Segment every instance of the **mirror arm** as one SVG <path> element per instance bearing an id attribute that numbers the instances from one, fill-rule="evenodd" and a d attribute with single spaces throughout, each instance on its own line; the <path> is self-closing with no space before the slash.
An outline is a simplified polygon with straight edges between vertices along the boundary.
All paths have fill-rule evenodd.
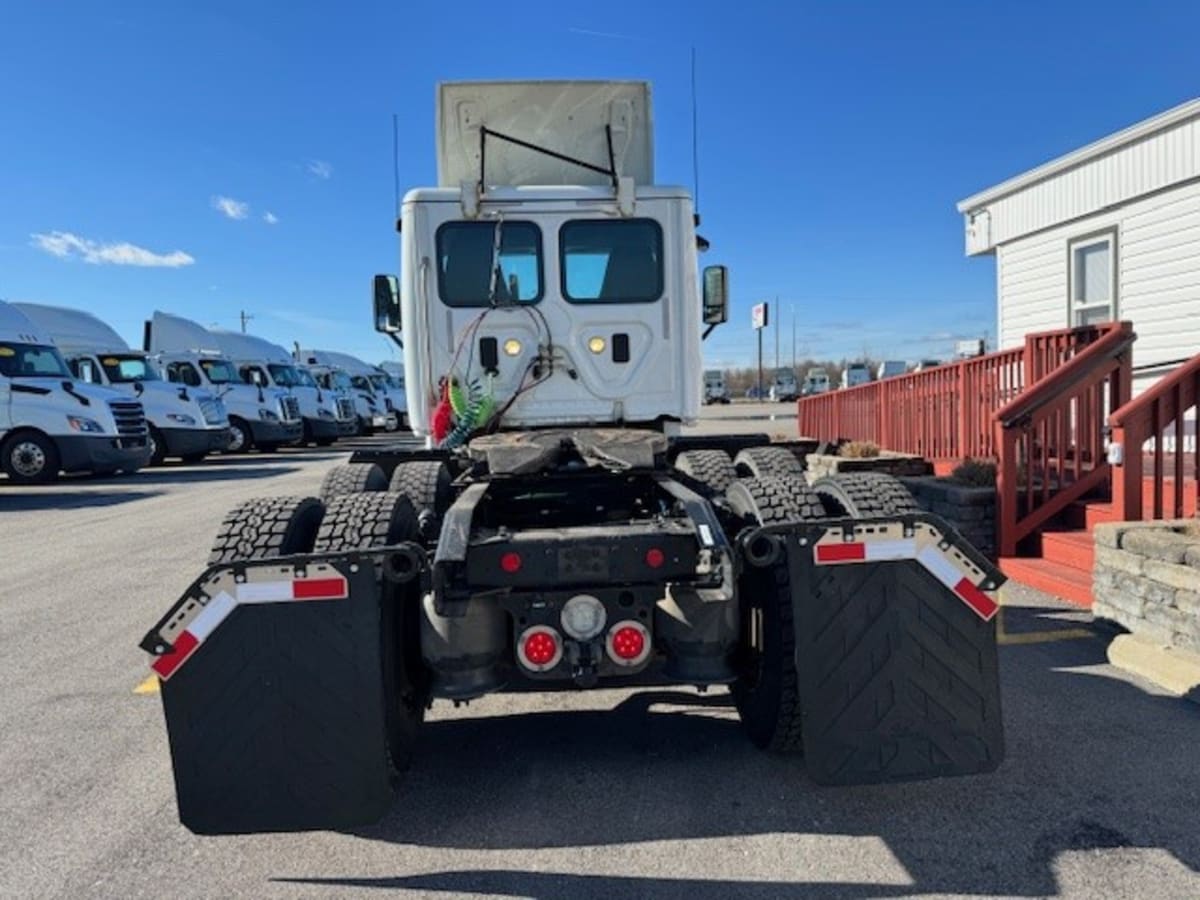
<path id="1" fill-rule="evenodd" d="M 717 323 L 713 323 L 708 325 L 702 335 L 702 341 L 707 339 L 717 326 Z"/>

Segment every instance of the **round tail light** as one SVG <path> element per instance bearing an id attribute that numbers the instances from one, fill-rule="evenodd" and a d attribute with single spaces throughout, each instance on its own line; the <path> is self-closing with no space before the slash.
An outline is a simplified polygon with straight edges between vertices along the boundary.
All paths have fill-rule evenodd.
<path id="1" fill-rule="evenodd" d="M 652 649 L 649 631 L 645 626 L 635 620 L 624 620 L 615 624 L 609 629 L 606 639 L 606 650 L 613 662 L 621 666 L 637 666 L 647 659 Z"/>
<path id="2" fill-rule="evenodd" d="M 519 660 L 524 667 L 536 672 L 542 672 L 554 668 L 562 658 L 563 652 L 562 642 L 557 632 L 548 626 L 539 625 L 528 628 L 519 635 L 517 646 L 517 653 Z"/>

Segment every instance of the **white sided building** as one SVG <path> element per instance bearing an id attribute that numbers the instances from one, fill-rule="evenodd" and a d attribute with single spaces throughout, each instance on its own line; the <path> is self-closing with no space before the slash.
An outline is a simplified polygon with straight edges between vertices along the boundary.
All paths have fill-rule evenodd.
<path id="1" fill-rule="evenodd" d="M 1131 321 L 1138 336 L 1134 349 L 1134 394 L 1138 393 L 1177 363 L 1200 352 L 1200 102 L 1198 98 L 962 200 L 957 208 L 965 216 L 967 254 L 996 256 L 999 347 L 1020 346 L 1026 334 L 1118 319 Z"/>

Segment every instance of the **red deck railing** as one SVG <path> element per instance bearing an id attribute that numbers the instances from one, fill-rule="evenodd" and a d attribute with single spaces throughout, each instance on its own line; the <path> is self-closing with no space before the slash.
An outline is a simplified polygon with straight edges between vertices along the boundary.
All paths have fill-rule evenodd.
<path id="1" fill-rule="evenodd" d="M 845 440 L 872 441 L 891 451 L 921 455 L 932 461 L 957 461 L 967 458 L 996 458 L 998 453 L 992 421 L 995 412 L 1021 394 L 1025 387 L 1039 381 L 1116 327 L 1112 324 L 1027 335 L 1024 347 L 1010 349 L 908 375 L 801 399 L 798 404 L 798 428 L 802 435 L 828 441 Z"/>
<path id="2" fill-rule="evenodd" d="M 1119 459 L 1114 468 L 1113 499 L 1115 514 L 1123 521 L 1185 517 L 1200 512 L 1200 355 L 1197 355 L 1135 399 L 1121 406 L 1107 419 L 1112 431 L 1112 444 Z M 1144 509 L 1144 480 L 1150 478 L 1150 510 Z M 1168 481 L 1171 489 L 1170 506 L 1166 505 L 1164 496 Z"/>
<path id="3" fill-rule="evenodd" d="M 1129 396 L 1132 373 L 1131 348 L 1136 338 L 1130 323 L 1114 323 L 1101 329 L 1099 339 L 1080 345 L 1051 347 L 1033 366 L 1048 365 L 1066 358 L 993 415 L 997 451 L 998 548 L 1000 556 L 1016 556 L 1018 543 L 1072 503 L 1106 481 L 1110 470 L 1105 452 L 1106 420 Z"/>

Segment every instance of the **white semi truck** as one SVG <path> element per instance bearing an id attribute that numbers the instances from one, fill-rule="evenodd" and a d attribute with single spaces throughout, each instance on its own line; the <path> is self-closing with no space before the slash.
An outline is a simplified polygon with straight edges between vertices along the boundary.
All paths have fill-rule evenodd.
<path id="1" fill-rule="evenodd" d="M 225 450 L 230 439 L 228 418 L 223 403 L 209 391 L 172 384 L 166 381 L 144 352 L 132 350 L 114 329 L 92 314 L 78 309 L 30 303 L 14 303 L 41 331 L 52 339 L 63 355 L 74 377 L 83 382 L 103 385 L 132 396 L 142 404 L 148 422 L 152 465 L 160 464 L 166 457 L 177 457 L 188 463 L 200 461 L 210 453 Z"/>
<path id="2" fill-rule="evenodd" d="M 375 277 L 376 327 L 403 338 L 412 425 L 427 445 L 362 448 L 328 474 L 320 497 L 249 498 L 230 513 L 217 534 L 209 564 L 142 639 L 161 684 L 180 818 L 193 832 L 214 833 L 358 828 L 387 814 L 428 705 L 503 691 L 578 691 L 683 685 L 726 690 L 750 740 L 768 750 L 802 752 L 810 776 L 820 784 L 841 785 L 991 771 L 1003 756 L 993 594 L 1003 577 L 940 518 L 921 512 L 901 484 L 881 473 L 840 474 L 807 482 L 803 462 L 817 442 L 771 443 L 765 435 L 681 435 L 679 427 L 699 416 L 702 329 L 727 317 L 727 272 L 717 265 L 698 272 L 696 215 L 686 189 L 653 185 L 648 84 L 637 82 L 505 82 L 442 85 L 439 95 L 439 186 L 409 191 L 401 210 L 401 275 Z M 588 815 L 551 801 L 552 815 Z"/>
<path id="3" fill-rule="evenodd" d="M 0 301 L 0 466 L 13 483 L 44 483 L 56 480 L 60 472 L 106 474 L 133 471 L 148 463 L 152 452 L 142 404 L 135 398 L 99 385 L 84 383 L 74 377 L 53 341 L 13 305 Z"/>
<path id="4" fill-rule="evenodd" d="M 730 400 L 724 370 L 718 369 L 704 370 L 704 403 L 708 405 L 716 403 L 728 404 Z"/>
<path id="5" fill-rule="evenodd" d="M 393 407 L 392 398 L 376 385 L 381 375 L 378 369 L 352 355 L 337 351 L 301 348 L 296 351 L 296 359 L 308 367 L 323 381 L 349 391 L 355 403 L 360 423 L 360 430 L 367 433 L 379 430 L 391 432 L 401 428 L 401 416 Z"/>
<path id="6" fill-rule="evenodd" d="M 772 401 L 781 402 L 789 402 L 794 401 L 800 396 L 800 392 L 795 373 L 790 367 L 779 367 L 775 372 L 772 385 L 769 390 L 769 397 Z"/>
<path id="7" fill-rule="evenodd" d="M 233 361 L 221 353 L 211 333 L 201 325 L 183 317 L 156 311 L 145 326 L 144 349 L 151 353 L 169 381 L 190 387 L 211 390 L 224 404 L 228 412 L 230 435 L 227 451 L 234 453 L 244 453 L 254 448 L 264 452 L 273 452 L 283 445 L 296 443 L 302 438 L 303 427 L 298 400 L 287 391 L 243 382 Z"/>
<path id="8" fill-rule="evenodd" d="M 303 423 L 302 442 L 325 446 L 333 444 L 338 438 L 356 434 L 358 427 L 353 400 L 339 391 L 322 388 L 307 369 L 297 365 L 290 354 L 281 346 L 253 335 L 213 328 L 209 332 L 221 352 L 233 361 L 243 382 L 247 384 L 267 386 L 283 391 L 296 398 Z"/>

